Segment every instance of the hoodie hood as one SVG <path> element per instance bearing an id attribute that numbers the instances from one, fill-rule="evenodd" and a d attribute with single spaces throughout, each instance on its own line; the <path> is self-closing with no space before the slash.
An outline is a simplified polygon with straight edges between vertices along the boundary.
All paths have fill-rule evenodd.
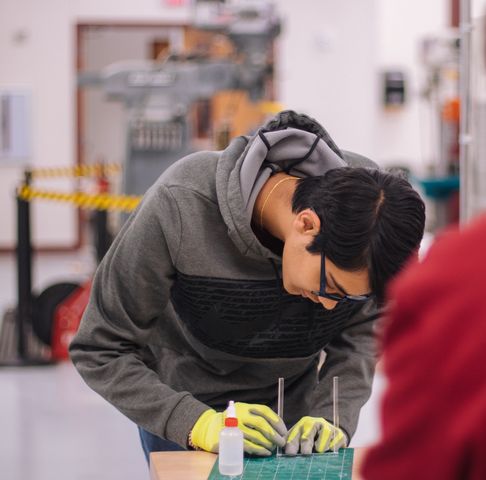
<path id="1" fill-rule="evenodd" d="M 278 172 L 284 172 L 300 178 L 322 175 L 331 169 L 347 166 L 344 154 L 336 145 L 327 132 L 318 122 L 308 116 L 291 111 L 283 111 L 268 122 L 251 137 L 238 137 L 223 151 L 219 160 L 216 175 L 216 186 L 219 206 L 230 236 L 242 253 L 252 257 L 263 257 L 279 260 L 280 258 L 261 244 L 251 229 L 251 219 L 255 201 L 262 187 L 271 175 Z"/>

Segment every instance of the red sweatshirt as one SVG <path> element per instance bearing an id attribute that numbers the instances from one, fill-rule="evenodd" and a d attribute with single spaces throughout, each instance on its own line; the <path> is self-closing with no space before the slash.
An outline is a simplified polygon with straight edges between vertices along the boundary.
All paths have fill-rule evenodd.
<path id="1" fill-rule="evenodd" d="M 364 462 L 362 473 L 365 480 L 486 480 L 486 216 L 461 232 L 448 233 L 433 246 L 423 263 L 411 265 L 393 284 L 391 290 L 391 309 L 385 329 L 383 342 L 385 372 L 390 384 L 383 399 L 382 414 L 383 435 L 379 444 L 371 449 Z"/>

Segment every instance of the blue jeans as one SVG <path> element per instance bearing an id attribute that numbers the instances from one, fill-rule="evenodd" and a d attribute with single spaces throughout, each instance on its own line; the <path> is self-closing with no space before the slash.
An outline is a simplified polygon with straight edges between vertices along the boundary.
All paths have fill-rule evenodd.
<path id="1" fill-rule="evenodd" d="M 150 452 L 159 451 L 184 451 L 185 449 L 179 445 L 175 443 L 165 439 L 159 437 L 145 430 L 138 426 L 142 447 L 148 464 L 149 460 L 149 456 Z"/>

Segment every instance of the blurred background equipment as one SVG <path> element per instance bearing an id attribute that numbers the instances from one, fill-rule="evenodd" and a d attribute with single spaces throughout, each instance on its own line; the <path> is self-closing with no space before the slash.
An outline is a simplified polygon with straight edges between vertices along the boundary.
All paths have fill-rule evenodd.
<path id="1" fill-rule="evenodd" d="M 454 28 L 440 35 L 428 36 L 422 41 L 421 50 L 421 56 L 425 74 L 425 84 L 422 92 L 425 100 L 430 104 L 431 118 L 433 136 L 436 140 L 432 161 L 428 166 L 427 175 L 418 179 L 431 203 L 434 220 L 432 228 L 437 230 L 459 220 L 459 112 L 460 108 L 459 93 L 459 31 Z"/>
<path id="2" fill-rule="evenodd" d="M 403 105 L 406 100 L 406 81 L 404 72 L 396 70 L 397 71 L 385 71 L 383 74 L 383 84 L 384 94 L 383 99 L 385 107 L 398 107 Z"/>
<path id="3" fill-rule="evenodd" d="M 215 141 L 208 148 L 224 148 L 237 127 L 239 104 L 253 105 L 254 114 L 250 116 L 251 125 L 244 125 L 244 134 L 260 122 L 264 114 L 256 102 L 272 99 L 271 82 L 273 73 L 272 62 L 273 39 L 280 33 L 280 22 L 269 2 L 231 2 L 199 1 L 195 3 L 194 29 L 181 29 L 184 45 L 175 45 L 171 38 L 166 42 L 159 41 L 155 48 L 156 58 L 152 60 L 125 61 L 112 64 L 95 73 L 84 72 L 79 75 L 80 87 L 100 86 L 107 100 L 121 101 L 125 109 L 126 127 L 126 152 L 124 163 L 122 191 L 127 194 L 143 194 L 147 189 L 167 167 L 196 148 L 194 138 L 198 133 L 209 134 L 208 130 L 213 124 Z M 209 118 L 221 102 L 223 106 L 220 119 Z M 217 92 L 229 91 L 226 97 L 216 97 Z M 194 121 L 196 114 L 198 126 Z"/>

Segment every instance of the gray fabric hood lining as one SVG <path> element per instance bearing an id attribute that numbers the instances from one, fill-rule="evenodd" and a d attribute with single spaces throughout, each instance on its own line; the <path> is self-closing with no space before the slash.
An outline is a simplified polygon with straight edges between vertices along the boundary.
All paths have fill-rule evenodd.
<path id="1" fill-rule="evenodd" d="M 253 139 L 241 167 L 240 179 L 244 208 L 249 218 L 251 218 L 256 198 L 265 182 L 274 171 L 284 171 L 297 177 L 318 176 L 333 168 L 342 167 L 346 165 L 345 161 L 333 151 L 325 141 L 316 134 L 296 128 L 286 128 L 281 130 L 266 132 L 261 130 Z M 298 162 L 299 158 L 304 160 Z"/>

